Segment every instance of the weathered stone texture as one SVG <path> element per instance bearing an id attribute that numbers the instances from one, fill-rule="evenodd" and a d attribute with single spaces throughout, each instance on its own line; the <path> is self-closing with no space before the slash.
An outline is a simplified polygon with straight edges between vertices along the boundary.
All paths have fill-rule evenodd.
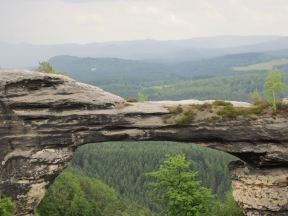
<path id="1" fill-rule="evenodd" d="M 236 201 L 245 211 L 246 215 L 265 215 L 269 216 L 280 215 L 287 215 L 288 209 L 288 169 L 282 168 L 263 169 L 250 167 L 241 163 L 238 162 L 230 164 L 232 182 L 233 194 Z"/>
<path id="2" fill-rule="evenodd" d="M 196 143 L 230 153 L 237 156 L 247 163 L 243 164 L 235 164 L 230 166 L 232 178 L 234 195 L 236 200 L 243 209 L 246 215 L 288 215 L 288 168 L 288 120 L 284 117 L 264 117 L 256 120 L 240 119 L 228 121 L 208 122 L 197 122 L 187 125 L 181 125 L 164 123 L 162 117 L 170 112 L 168 107 L 173 107 L 179 104 L 196 104 L 211 103 L 211 101 L 199 101 L 193 100 L 173 102 L 169 101 L 160 102 L 128 103 L 121 98 L 95 87 L 77 82 L 64 76 L 56 75 L 49 75 L 30 71 L 18 70 L 16 71 L 0 71 L 0 189 L 4 195 L 11 196 L 17 203 L 17 215 L 30 215 L 43 197 L 47 188 L 55 178 L 67 165 L 77 147 L 86 143 L 112 141 L 131 140 L 164 140 Z M 233 102 L 234 106 L 251 106 L 247 103 Z"/>

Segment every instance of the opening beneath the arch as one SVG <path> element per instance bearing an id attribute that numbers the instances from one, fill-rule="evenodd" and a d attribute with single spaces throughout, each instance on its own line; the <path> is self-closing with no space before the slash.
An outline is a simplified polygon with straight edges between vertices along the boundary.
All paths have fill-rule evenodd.
<path id="1" fill-rule="evenodd" d="M 151 194 L 147 185 L 151 180 L 145 174 L 159 169 L 160 164 L 166 157 L 184 154 L 186 159 L 191 162 L 191 170 L 199 172 L 194 180 L 200 181 L 203 186 L 209 188 L 218 202 L 224 202 L 227 198 L 227 194 L 231 193 L 231 182 L 228 169 L 228 163 L 239 159 L 227 153 L 194 144 L 159 141 L 141 141 L 133 142 L 110 142 L 87 144 L 79 148 L 76 152 L 69 166 L 55 181 L 48 191 L 44 199 L 36 210 L 41 214 L 60 210 L 50 206 L 58 205 L 54 203 L 64 198 L 66 203 L 59 204 L 59 209 L 72 208 L 73 202 L 87 202 L 85 208 L 92 208 L 101 215 L 112 215 L 116 212 L 122 212 L 118 215 L 133 215 L 132 212 L 136 215 L 156 215 L 163 210 L 152 198 Z M 74 193 L 79 193 L 78 199 L 71 195 Z M 89 204 L 93 199 L 94 207 Z M 71 196 L 66 196 L 69 192 Z M 87 215 L 91 215 L 88 211 Z"/>

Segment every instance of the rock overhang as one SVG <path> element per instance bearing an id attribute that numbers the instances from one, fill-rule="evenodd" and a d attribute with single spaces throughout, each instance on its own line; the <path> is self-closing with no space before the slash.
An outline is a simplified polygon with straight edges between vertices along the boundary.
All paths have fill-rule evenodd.
<path id="1" fill-rule="evenodd" d="M 256 120 L 238 119 L 222 121 L 194 122 L 187 124 L 165 123 L 163 117 L 171 112 L 171 107 L 208 104 L 214 101 L 200 101 L 196 100 L 129 103 L 120 97 L 106 92 L 99 88 L 90 85 L 79 83 L 68 77 L 21 70 L 12 71 L 0 71 L 0 155 L 1 165 L 0 186 L 3 193 L 13 198 L 17 205 L 17 215 L 28 215 L 39 202 L 48 186 L 53 180 L 67 165 L 77 147 L 86 143 L 127 140 L 161 140 L 197 143 L 229 153 L 237 156 L 246 162 L 231 169 L 234 193 L 235 199 L 242 207 L 247 215 L 280 215 L 288 211 L 285 207 L 285 196 L 288 159 L 288 120 L 284 117 L 264 117 Z M 252 189 L 256 175 L 261 176 L 257 181 L 261 181 L 263 191 L 248 195 L 245 187 Z M 267 182 L 276 172 L 281 180 L 271 188 Z M 234 107 L 250 107 L 251 104 L 240 102 L 232 102 Z M 265 190 L 269 191 L 275 188 L 275 193 L 269 197 Z M 275 196 L 278 192 L 280 202 L 275 204 Z M 274 201 L 275 206 L 269 206 L 269 199 Z M 250 195 L 251 199 L 243 198 Z M 36 193 L 36 189 L 41 192 Z M 279 204 L 279 208 L 274 207 Z"/>

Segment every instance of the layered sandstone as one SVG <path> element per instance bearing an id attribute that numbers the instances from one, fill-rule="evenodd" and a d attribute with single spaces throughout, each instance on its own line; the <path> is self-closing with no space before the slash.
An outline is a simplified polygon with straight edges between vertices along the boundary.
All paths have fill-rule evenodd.
<path id="1" fill-rule="evenodd" d="M 282 116 L 271 117 L 267 116 L 252 120 L 244 118 L 226 121 L 201 121 L 188 124 L 164 123 L 163 116 L 169 114 L 172 108 L 180 104 L 197 104 L 210 103 L 211 101 L 198 101 L 194 100 L 174 102 L 168 101 L 161 102 L 129 103 L 119 97 L 92 86 L 76 82 L 68 77 L 57 75 L 51 75 L 21 70 L 15 71 L 0 71 L 0 190 L 4 195 L 12 197 L 17 205 L 17 215 L 30 215 L 43 197 L 47 188 L 57 176 L 67 165 L 77 147 L 87 143 L 128 140 L 163 140 L 196 143 L 230 153 L 242 159 L 245 163 L 235 163 L 230 166 L 235 199 L 242 208 L 246 215 L 288 215 L 288 119 Z M 233 102 L 234 106 L 250 106 L 246 103 Z"/>

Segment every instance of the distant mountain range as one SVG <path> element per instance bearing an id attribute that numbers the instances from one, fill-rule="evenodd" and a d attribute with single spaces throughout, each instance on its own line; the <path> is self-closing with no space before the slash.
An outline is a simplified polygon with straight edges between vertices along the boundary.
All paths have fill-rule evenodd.
<path id="1" fill-rule="evenodd" d="M 263 52 L 281 56 L 288 55 L 288 37 L 270 36 L 219 36 L 217 37 L 195 38 L 184 40 L 173 40 L 167 41 L 147 40 L 116 42 L 97 43 L 87 44 L 74 44 L 52 45 L 46 45 L 16 44 L 0 43 L 0 67 L 8 68 L 23 67 L 30 67 L 34 66 L 40 61 L 49 59 L 54 56 L 61 55 L 69 55 L 81 57 L 104 58 L 118 58 L 136 60 L 140 60 L 148 62 L 161 63 L 178 63 L 188 61 L 192 61 L 203 60 L 220 56 L 233 54 Z"/>

